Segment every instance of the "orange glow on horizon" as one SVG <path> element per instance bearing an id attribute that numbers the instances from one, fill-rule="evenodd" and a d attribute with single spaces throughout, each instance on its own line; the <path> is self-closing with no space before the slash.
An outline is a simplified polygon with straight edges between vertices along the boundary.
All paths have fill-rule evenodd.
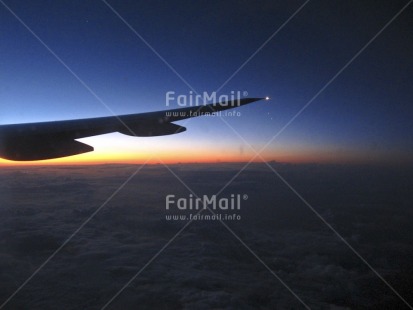
<path id="1" fill-rule="evenodd" d="M 54 165 L 85 165 L 108 164 L 156 164 L 163 163 L 167 164 L 188 163 L 235 163 L 252 161 L 258 163 L 263 161 L 260 157 L 256 157 L 253 151 L 240 155 L 237 151 L 229 152 L 208 151 L 204 149 L 197 149 L 191 151 L 187 150 L 181 151 L 168 152 L 163 150 L 154 153 L 144 152 L 139 153 L 133 152 L 94 152 L 73 156 L 48 160 L 22 162 L 5 160 L 0 158 L 0 166 L 31 166 Z M 374 158 L 360 152 L 337 153 L 329 151 L 291 150 L 267 150 L 262 153 L 262 158 L 266 161 L 274 161 L 284 163 L 302 164 L 307 163 L 332 164 L 355 164 L 389 162 L 386 158 L 378 156 Z"/>
<path id="2" fill-rule="evenodd" d="M 77 165 L 100 164 L 140 164 L 144 163 L 151 164 L 165 163 L 165 164 L 188 163 L 206 163 L 229 162 L 235 162 L 250 161 L 248 157 L 239 158 L 229 155 L 225 156 L 213 154 L 196 154 L 192 153 L 170 154 L 160 154 L 158 153 L 153 155 L 145 154 L 122 154 L 116 153 L 96 154 L 91 153 L 87 154 L 49 160 L 33 161 L 13 161 L 2 159 L 0 159 L 0 166 L 30 166 L 53 165 Z"/>

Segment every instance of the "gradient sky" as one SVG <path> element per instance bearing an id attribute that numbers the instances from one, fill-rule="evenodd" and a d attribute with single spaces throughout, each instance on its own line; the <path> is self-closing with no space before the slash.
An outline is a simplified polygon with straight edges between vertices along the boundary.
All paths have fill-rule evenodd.
<path id="1" fill-rule="evenodd" d="M 5 1 L 0 2 L 0 80 L 0 124 L 61 120 L 134 113 L 167 109 L 165 102 L 165 93 L 189 94 L 190 88 L 102 1 Z M 247 91 L 249 97 L 271 96 L 272 100 L 238 108 L 242 116 L 224 118 L 245 140 L 241 138 L 218 117 L 206 117 L 193 119 L 186 123 L 187 132 L 172 136 L 149 138 L 136 138 L 114 134 L 82 139 L 96 148 L 95 152 L 50 162 L 141 162 L 154 156 L 168 162 L 229 161 L 248 161 L 254 154 L 245 141 L 257 150 L 263 147 L 408 1 L 311 1 L 276 35 L 221 89 L 220 94 L 227 94 L 233 91 Z M 411 162 L 413 124 L 413 5 L 411 5 L 297 118 L 262 152 L 264 159 L 291 162 L 381 162 L 388 163 Z M 111 1 L 107 2 L 198 92 L 211 92 L 218 89 L 305 1 Z M 55 58 L 13 15 L 6 5 L 105 103 L 107 108 Z"/>

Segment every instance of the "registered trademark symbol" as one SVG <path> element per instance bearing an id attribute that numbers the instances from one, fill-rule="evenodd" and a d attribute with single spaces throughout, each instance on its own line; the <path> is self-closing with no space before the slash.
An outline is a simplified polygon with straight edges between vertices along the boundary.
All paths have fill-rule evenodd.
<path id="1" fill-rule="evenodd" d="M 246 194 L 243 195 L 243 200 L 247 200 L 248 199 L 248 195 Z"/>

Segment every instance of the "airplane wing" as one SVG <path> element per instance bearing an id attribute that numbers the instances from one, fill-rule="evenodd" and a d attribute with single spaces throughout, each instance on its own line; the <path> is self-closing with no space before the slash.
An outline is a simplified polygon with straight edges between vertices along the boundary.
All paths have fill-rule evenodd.
<path id="1" fill-rule="evenodd" d="M 231 101 L 209 104 L 207 105 L 153 112 L 106 117 L 72 120 L 20 124 L 0 125 L 0 157 L 10 160 L 19 161 L 27 161 L 57 158 L 75 155 L 93 151 L 93 147 L 84 143 L 74 140 L 82 138 L 114 132 L 119 132 L 127 135 L 143 137 L 167 135 L 183 132 L 186 128 L 172 122 L 234 108 L 260 100 L 265 98 L 245 98 Z"/>

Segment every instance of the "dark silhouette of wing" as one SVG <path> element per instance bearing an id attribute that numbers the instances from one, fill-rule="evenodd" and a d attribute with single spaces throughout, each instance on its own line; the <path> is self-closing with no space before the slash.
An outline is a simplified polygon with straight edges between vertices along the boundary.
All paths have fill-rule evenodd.
<path id="1" fill-rule="evenodd" d="M 4 125 L 0 125 L 0 157 L 11 160 L 20 161 L 42 160 L 69 156 L 94 151 L 93 147 L 75 140 L 81 138 L 114 132 L 118 132 L 129 135 L 142 137 L 168 135 L 183 132 L 186 128 L 173 123 L 187 118 L 205 115 L 237 107 L 257 101 L 264 98 L 246 98 L 237 100 L 192 107 L 145 113 L 85 119 L 46 122 Z"/>

